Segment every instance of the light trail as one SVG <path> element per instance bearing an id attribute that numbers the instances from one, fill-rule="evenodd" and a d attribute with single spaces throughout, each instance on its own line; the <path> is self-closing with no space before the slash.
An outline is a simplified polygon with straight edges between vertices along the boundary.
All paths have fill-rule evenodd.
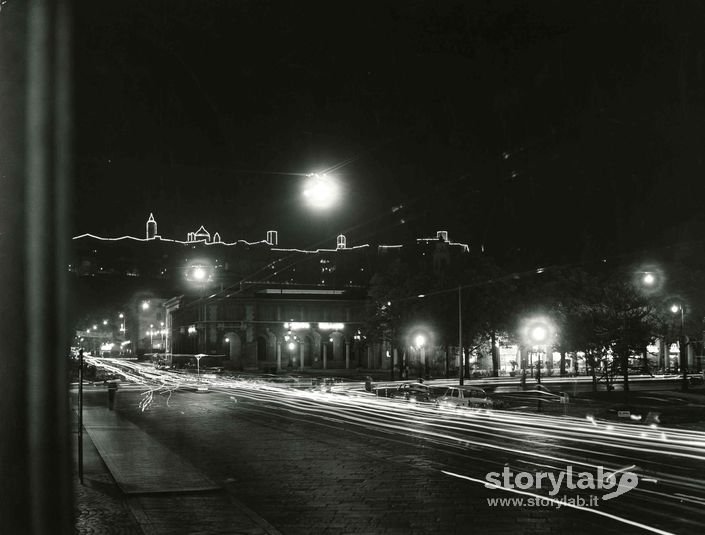
<path id="1" fill-rule="evenodd" d="M 253 379 L 219 377 L 201 378 L 200 384 L 193 375 L 152 369 L 141 364 L 115 359 L 99 359 L 88 357 L 87 361 L 119 375 L 145 389 L 140 407 L 143 411 L 150 407 L 155 393 L 171 393 L 205 384 L 213 393 L 222 393 L 239 402 L 234 409 L 348 430 L 371 438 L 410 444 L 409 438 L 433 444 L 432 451 L 444 452 L 460 462 L 471 460 L 478 469 L 504 464 L 514 471 L 535 471 L 549 469 L 564 473 L 567 466 L 580 467 L 594 473 L 600 467 L 609 472 L 632 470 L 639 475 L 641 485 L 631 491 L 628 498 L 619 497 L 622 516 L 605 515 L 616 521 L 644 525 L 627 519 L 624 515 L 661 515 L 658 519 L 666 519 L 666 511 L 685 522 L 705 500 L 705 483 L 692 475 L 705 473 L 705 432 L 619 423 L 609 424 L 592 419 L 506 411 L 445 410 L 432 404 L 417 404 L 374 396 L 363 391 L 360 383 L 334 384 L 329 392 Z M 655 533 L 668 533 L 656 527 L 649 527 Z M 637 467 L 624 468 L 625 461 Z M 489 459 L 485 457 L 487 451 L 494 452 Z"/>

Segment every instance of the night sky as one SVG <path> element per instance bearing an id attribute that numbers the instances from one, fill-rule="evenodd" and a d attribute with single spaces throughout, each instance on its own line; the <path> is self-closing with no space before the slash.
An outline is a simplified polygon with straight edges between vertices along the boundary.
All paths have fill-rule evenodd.
<path id="1" fill-rule="evenodd" d="M 705 125 L 705 7 L 701 2 L 553 1 L 401 1 L 397 2 L 151 1 L 94 2 L 77 1 L 77 131 L 76 232 L 143 235 L 146 216 L 154 211 L 163 237 L 183 239 L 202 224 L 228 241 L 264 239 L 266 230 L 278 229 L 281 246 L 334 246 L 336 234 L 345 232 L 350 246 L 368 242 L 392 243 L 448 229 L 451 238 L 498 256 L 518 255 L 530 262 L 570 261 L 594 250 L 596 255 L 657 248 L 702 223 Z M 332 168 L 345 188 L 344 202 L 331 213 L 314 214 L 301 203 L 301 174 Z"/>

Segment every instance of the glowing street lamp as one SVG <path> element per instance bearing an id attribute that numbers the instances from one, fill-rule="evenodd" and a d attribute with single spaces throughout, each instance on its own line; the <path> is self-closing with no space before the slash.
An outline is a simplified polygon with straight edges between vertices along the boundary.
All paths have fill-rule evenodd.
<path id="1" fill-rule="evenodd" d="M 680 313 L 679 351 L 680 363 L 683 375 L 682 386 L 683 391 L 688 389 L 687 368 L 687 343 L 684 334 L 684 308 L 682 304 L 675 303 L 669 308 L 674 315 Z"/>
<path id="2" fill-rule="evenodd" d="M 634 271 L 632 281 L 636 289 L 641 293 L 652 295 L 659 293 L 663 288 L 667 277 L 663 270 L 658 265 L 646 265 L 640 267 Z"/>
<path id="3" fill-rule="evenodd" d="M 414 337 L 415 346 L 419 348 L 423 348 L 425 345 L 426 339 L 424 335 L 423 334 L 419 334 Z"/>
<path id="4" fill-rule="evenodd" d="M 543 325 L 536 325 L 531 328 L 529 334 L 531 338 L 536 344 L 540 344 L 544 342 L 547 338 L 548 334 L 548 329 Z"/>
<path id="5" fill-rule="evenodd" d="M 421 333 L 419 333 L 414 336 L 414 344 L 418 349 L 420 353 L 420 359 L 424 375 L 424 377 L 428 378 L 428 368 L 426 360 L 425 349 L 427 339 L 425 335 Z"/>
<path id="6" fill-rule="evenodd" d="M 289 352 L 289 362 L 288 366 L 292 368 L 295 364 L 296 355 L 295 357 L 295 350 L 297 349 L 299 340 L 297 336 L 289 329 L 284 336 L 284 340 L 287 348 Z"/>
<path id="7" fill-rule="evenodd" d="M 551 328 L 548 323 L 541 320 L 535 320 L 528 325 L 526 332 L 527 337 L 530 343 L 536 348 L 537 363 L 536 381 L 541 384 L 541 352 L 542 346 L 546 346 L 546 354 L 548 350 L 548 343 L 551 336 Z"/>
<path id="8" fill-rule="evenodd" d="M 646 272 L 642 278 L 642 283 L 647 286 L 653 286 L 656 282 L 656 278 L 654 274 L 650 272 Z"/>
<path id="9" fill-rule="evenodd" d="M 186 279 L 200 290 L 200 300 L 197 305 L 198 309 L 198 321 L 203 327 L 203 338 L 198 340 L 198 346 L 203 353 L 208 353 L 208 338 L 207 327 L 205 323 L 207 318 L 206 301 L 204 296 L 206 287 L 213 279 L 214 270 L 211 262 L 206 259 L 193 261 L 187 268 L 185 274 Z"/>
<path id="10" fill-rule="evenodd" d="M 202 266 L 198 266 L 194 268 L 193 272 L 193 276 L 194 280 L 201 282 L 206 280 L 207 276 L 207 272 Z"/>

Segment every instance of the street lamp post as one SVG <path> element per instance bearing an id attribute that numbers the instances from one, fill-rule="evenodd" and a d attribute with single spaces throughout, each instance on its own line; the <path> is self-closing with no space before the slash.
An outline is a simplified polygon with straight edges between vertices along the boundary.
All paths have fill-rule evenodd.
<path id="1" fill-rule="evenodd" d="M 83 350 L 81 347 L 78 354 L 79 358 L 79 370 L 78 381 L 79 381 L 78 390 L 78 463 L 79 479 L 82 485 L 84 481 L 83 474 L 83 371 L 84 357 Z"/>
<path id="2" fill-rule="evenodd" d="M 292 368 L 295 364 L 295 357 L 296 356 L 292 357 L 297 346 L 298 339 L 296 335 L 292 334 L 291 330 L 289 329 L 284 337 L 289 356 L 288 363 L 288 368 Z"/>
<path id="3" fill-rule="evenodd" d="M 425 347 L 426 339 L 424 335 L 418 333 L 414 340 L 416 347 L 419 348 L 422 373 L 424 378 L 428 378 L 428 373 L 425 352 Z"/>
<path id="4" fill-rule="evenodd" d="M 536 348 L 537 362 L 537 368 L 536 379 L 538 383 L 541 383 L 541 347 L 547 340 L 549 332 L 545 324 L 537 323 L 529 328 L 529 337 Z"/>
<path id="5" fill-rule="evenodd" d="M 196 354 L 195 357 L 197 361 L 197 382 L 200 383 L 200 359 L 206 355 L 200 354 Z"/>
<path id="6" fill-rule="evenodd" d="M 187 272 L 187 279 L 199 287 L 200 291 L 200 297 L 198 305 L 198 323 L 203 327 L 203 340 L 201 341 L 199 336 L 199 343 L 204 353 L 208 353 L 207 347 L 208 343 L 207 312 L 207 307 L 205 297 L 205 291 L 207 283 L 213 279 L 213 269 L 210 262 L 200 262 L 191 265 Z"/>
<path id="7" fill-rule="evenodd" d="M 462 299 L 461 286 L 458 286 L 458 335 L 459 357 L 459 384 L 462 385 L 464 384 L 464 355 L 462 343 Z"/>
<path id="8" fill-rule="evenodd" d="M 679 347 L 679 357 L 682 374 L 682 390 L 688 390 L 687 365 L 687 345 L 684 334 L 684 308 L 682 304 L 673 304 L 671 307 L 671 312 L 675 314 L 680 313 Z"/>
<path id="9" fill-rule="evenodd" d="M 123 344 L 121 345 L 121 349 L 120 354 L 122 355 L 124 352 L 126 337 L 125 317 L 124 313 L 120 312 L 118 316 L 120 321 L 120 328 L 119 328 L 121 335 Z"/>

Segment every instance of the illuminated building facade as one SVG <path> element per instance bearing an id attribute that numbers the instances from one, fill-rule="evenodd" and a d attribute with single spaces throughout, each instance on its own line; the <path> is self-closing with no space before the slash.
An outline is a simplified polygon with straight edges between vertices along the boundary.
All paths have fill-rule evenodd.
<path id="1" fill-rule="evenodd" d="M 282 370 L 365 368 L 388 368 L 390 363 L 384 361 L 380 344 L 368 344 L 356 334 L 364 323 L 366 303 L 364 288 L 347 288 L 343 290 L 315 288 L 291 288 L 261 284 L 254 284 L 225 298 L 212 300 L 181 296 L 170 299 L 165 305 L 170 334 L 169 350 L 177 354 L 191 354 L 222 355 L 226 366 L 241 369 L 277 371 Z"/>

